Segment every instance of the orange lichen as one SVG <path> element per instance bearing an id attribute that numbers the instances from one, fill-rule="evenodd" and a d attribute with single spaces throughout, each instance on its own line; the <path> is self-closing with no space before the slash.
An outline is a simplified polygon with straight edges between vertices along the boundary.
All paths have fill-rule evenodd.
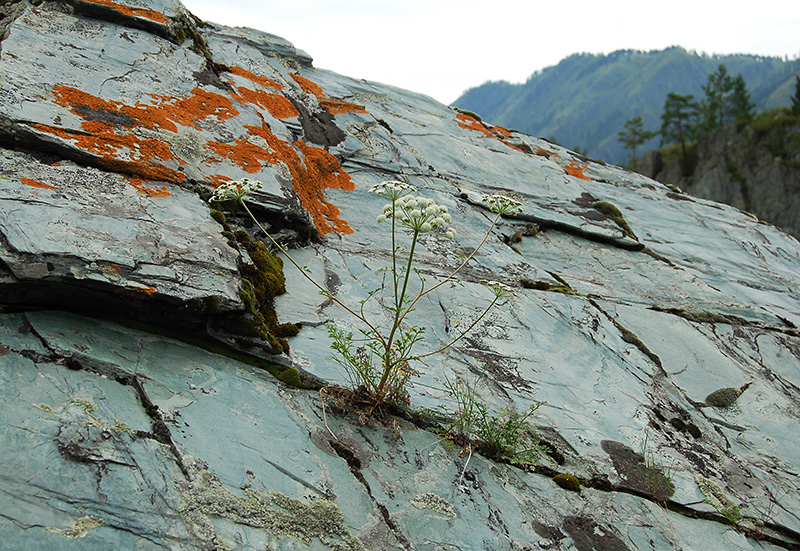
<path id="1" fill-rule="evenodd" d="M 138 178 L 128 178 L 129 183 L 140 193 L 148 195 L 151 197 L 167 197 L 173 195 L 168 191 L 166 186 L 149 187 L 144 185 L 143 179 Z"/>
<path id="2" fill-rule="evenodd" d="M 73 131 L 41 124 L 32 124 L 34 128 L 42 132 L 53 134 L 62 138 L 72 140 L 77 147 L 96 154 L 100 156 L 97 162 L 100 167 L 117 172 L 131 174 L 146 180 L 180 182 L 186 178 L 184 174 L 160 164 L 152 162 L 153 157 L 163 158 L 166 153 L 171 157 L 168 145 L 157 140 L 142 139 L 132 135 L 117 135 L 108 123 L 89 124 L 89 127 L 98 132 L 93 134 L 77 131 Z M 117 155 L 123 148 L 128 149 L 132 159 L 128 161 L 120 159 Z M 87 121 L 94 123 L 98 121 Z"/>
<path id="3" fill-rule="evenodd" d="M 111 121 L 115 124 L 126 128 L 139 127 L 150 129 L 161 129 L 178 132 L 177 124 L 196 127 L 196 123 L 213 115 L 221 122 L 239 114 L 230 99 L 222 95 L 206 91 L 197 87 L 193 88 L 191 97 L 181 98 L 153 94 L 149 95 L 160 103 L 156 105 L 148 105 L 137 102 L 132 106 L 116 101 L 99 98 L 79 89 L 67 86 L 55 86 L 53 91 L 56 98 L 55 102 L 88 121 Z"/>
<path id="4" fill-rule="evenodd" d="M 507 141 L 508 138 L 511 137 L 512 132 L 500 126 L 494 126 L 490 128 L 475 117 L 466 113 L 459 113 L 456 117 L 458 120 L 458 126 L 462 128 L 479 132 L 484 135 L 483 137 L 496 139 L 508 147 L 518 151 L 525 152 L 521 148 Z"/>
<path id="5" fill-rule="evenodd" d="M 229 182 L 233 180 L 232 178 L 224 175 L 218 174 L 206 176 L 206 180 L 211 183 L 212 183 L 215 188 L 224 183 Z"/>
<path id="6" fill-rule="evenodd" d="M 115 271 L 120 275 L 122 274 L 122 271 L 119 265 L 113 263 L 109 263 L 109 268 L 113 269 Z"/>
<path id="7" fill-rule="evenodd" d="M 278 119 L 282 119 L 298 117 L 299 113 L 292 103 L 288 99 L 281 95 L 260 90 L 252 90 L 241 86 L 237 88 L 238 93 L 233 94 L 239 103 L 249 103 L 257 105 L 268 110 L 269 114 Z"/>
<path id="8" fill-rule="evenodd" d="M 352 228 L 343 220 L 339 218 L 340 210 L 324 199 L 323 189 L 335 189 L 352 190 L 356 188 L 349 175 L 344 171 L 336 158 L 324 149 L 308 146 L 300 139 L 294 144 L 301 150 L 305 158 L 305 172 L 300 174 L 301 178 L 293 178 L 294 187 L 304 207 L 311 215 L 319 232 L 323 234 L 332 231 L 343 233 L 353 233 Z"/>
<path id="9" fill-rule="evenodd" d="M 341 114 L 350 112 L 363 113 L 368 113 L 365 107 L 361 105 L 352 103 L 342 99 L 332 98 L 326 98 L 320 100 L 322 106 L 326 109 L 333 115 Z"/>
<path id="10" fill-rule="evenodd" d="M 56 189 L 54 186 L 47 184 L 28 178 L 23 177 L 19 180 L 24 184 L 33 187 L 47 189 Z"/>
<path id="11" fill-rule="evenodd" d="M 341 114 L 349 112 L 368 113 L 364 106 L 352 103 L 342 99 L 330 98 L 326 95 L 320 86 L 308 79 L 298 74 L 289 75 L 295 80 L 304 92 L 315 95 L 319 100 L 321 106 L 329 111 L 332 115 Z"/>
<path id="12" fill-rule="evenodd" d="M 290 75 L 300 86 L 303 91 L 309 94 L 313 94 L 319 98 L 327 97 L 321 87 L 312 81 L 298 74 L 293 74 Z"/>
<path id="13" fill-rule="evenodd" d="M 245 172 L 252 173 L 258 172 L 262 167 L 264 162 L 271 164 L 284 163 L 291 175 L 293 186 L 304 208 L 310 214 L 319 233 L 324 234 L 332 232 L 353 233 L 352 227 L 339 217 L 341 211 L 324 198 L 324 189 L 333 189 L 353 190 L 355 186 L 350 177 L 342 168 L 335 156 L 320 148 L 309 146 L 301 140 L 295 142 L 294 147 L 274 134 L 262 118 L 262 125 L 244 125 L 250 135 L 258 138 L 267 144 L 269 149 L 252 143 L 245 139 L 240 139 L 232 144 L 210 142 L 207 147 L 242 168 Z"/>
<path id="14" fill-rule="evenodd" d="M 582 171 L 588 168 L 585 164 L 579 165 L 576 160 L 572 159 L 570 162 L 570 164 L 564 167 L 565 172 L 571 176 L 581 179 L 586 180 L 591 180 L 591 178 L 585 175 Z"/>
<path id="15" fill-rule="evenodd" d="M 268 149 L 255 145 L 245 138 L 241 138 L 236 140 L 233 144 L 229 144 L 213 141 L 209 141 L 206 147 L 212 150 L 218 155 L 229 160 L 233 163 L 239 166 L 246 172 L 250 174 L 254 174 L 260 171 L 263 166 L 263 162 L 270 164 L 276 160 L 273 152 Z"/>
<path id="16" fill-rule="evenodd" d="M 485 137 L 494 138 L 496 137 L 490 130 L 473 116 L 464 113 L 460 113 L 455 117 L 462 122 L 458 122 L 458 126 L 465 129 L 476 131 L 482 133 Z"/>
<path id="17" fill-rule="evenodd" d="M 162 24 L 169 24 L 169 20 L 161 13 L 157 11 L 143 8 L 138 8 L 127 6 L 113 2 L 109 0 L 84 0 L 84 1 L 102 5 L 109 7 L 127 16 L 136 17 L 143 17 Z"/>
<path id="18" fill-rule="evenodd" d="M 538 148 L 535 153 L 537 155 L 542 156 L 549 159 L 551 156 L 558 157 L 559 157 L 558 153 L 554 152 L 552 152 L 543 148 Z"/>
<path id="19" fill-rule="evenodd" d="M 273 80 L 266 77 L 257 75 L 247 70 L 240 67 L 232 66 L 230 72 L 234 74 L 245 78 L 264 87 L 277 90 L 281 90 L 285 87 L 283 85 Z"/>
<path id="20" fill-rule="evenodd" d="M 154 130 L 165 130 L 178 133 L 178 125 L 198 127 L 198 123 L 214 116 L 220 123 L 239 114 L 230 98 L 195 87 L 190 96 L 182 98 L 150 94 L 157 103 L 153 106 L 137 102 L 132 106 L 121 102 L 99 98 L 79 89 L 67 86 L 57 86 L 53 88 L 54 102 L 82 118 L 81 132 L 40 124 L 33 125 L 36 129 L 73 141 L 76 147 L 101 157 L 100 166 L 131 174 L 145 180 L 160 180 L 179 182 L 185 180 L 185 174 L 164 166 L 163 162 L 171 161 L 180 164 L 185 163 L 173 155 L 167 142 L 153 138 L 142 138 L 126 131 L 133 127 Z M 165 196 L 169 192 L 148 188 L 142 192 L 155 196 Z M 126 155 L 129 160 L 122 160 Z"/>

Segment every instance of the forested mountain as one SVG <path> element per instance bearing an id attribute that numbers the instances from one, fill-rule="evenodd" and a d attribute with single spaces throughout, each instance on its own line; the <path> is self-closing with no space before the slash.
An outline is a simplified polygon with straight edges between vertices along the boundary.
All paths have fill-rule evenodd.
<path id="1" fill-rule="evenodd" d="M 580 53 L 568 57 L 555 65 L 536 72 L 523 84 L 511 84 L 505 81 L 488 82 L 467 91 L 452 105 L 477 113 L 488 122 L 542 137 L 553 138 L 566 147 L 579 148 L 592 157 L 615 163 L 623 163 L 628 155 L 616 137 L 627 119 L 641 115 L 646 129 L 658 130 L 667 93 L 692 94 L 699 99 L 703 94 L 701 86 L 706 83 L 708 75 L 724 63 L 731 75 L 742 74 L 757 110 L 786 107 L 794 88 L 795 75 L 800 71 L 800 60 L 788 61 L 778 58 L 749 55 L 701 55 L 676 46 L 664 50 L 647 52 L 631 50 L 622 50 L 606 55 Z M 658 137 L 641 149 L 658 146 Z"/>

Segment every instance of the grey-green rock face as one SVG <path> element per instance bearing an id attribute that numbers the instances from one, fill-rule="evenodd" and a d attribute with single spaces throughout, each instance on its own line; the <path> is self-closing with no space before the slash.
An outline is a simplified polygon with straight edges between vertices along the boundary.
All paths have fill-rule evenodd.
<path id="1" fill-rule="evenodd" d="M 418 94 L 313 68 L 310 57 L 274 35 L 195 22 L 178 2 L 6 4 L 0 48 L 0 453 L 4 467 L 0 487 L 0 545 L 15 549 L 367 549 L 371 550 L 668 549 L 738 550 L 796 548 L 800 539 L 797 424 L 800 380 L 800 246 L 796 240 L 735 209 L 679 193 L 642 176 L 589 160 L 543 140 L 493 127 Z M 415 366 L 409 411 L 453 409 L 446 378 L 487 376 L 475 388 L 486 407 L 523 412 L 540 400 L 529 435 L 552 448 L 536 468 L 510 465 L 455 446 L 411 415 L 365 424 L 319 396 L 320 386 L 349 382 L 332 358 L 326 323 L 358 331 L 358 321 L 332 302 L 284 258 L 285 294 L 269 260 L 251 240 L 265 240 L 243 210 L 207 201 L 214 186 L 243 176 L 263 182 L 246 204 L 300 266 L 344 302 L 357 308 L 372 290 L 390 287 L 391 235 L 376 219 L 386 202 L 367 190 L 384 179 L 403 180 L 449 209 L 455 240 L 422 236 L 416 266 L 430 289 L 479 245 L 492 218 L 482 195 L 501 192 L 522 202 L 521 213 L 504 217 L 456 281 L 442 286 L 418 301 L 407 322 L 426 328 L 420 354 L 437 349 L 473 322 L 493 297 L 481 280 L 497 280 L 516 289 L 459 343 Z M 750 385 L 725 407 L 706 407 L 710 393 Z M 565 490 L 552 480 L 558 472 L 577 476 L 580 492 Z M 369 318 L 385 327 L 385 312 L 374 299 L 363 304 Z M 289 341 L 281 356 L 271 339 Z M 314 390 L 286 386 L 285 381 L 301 382 Z M 280 324 L 300 324 L 297 335 Z"/>

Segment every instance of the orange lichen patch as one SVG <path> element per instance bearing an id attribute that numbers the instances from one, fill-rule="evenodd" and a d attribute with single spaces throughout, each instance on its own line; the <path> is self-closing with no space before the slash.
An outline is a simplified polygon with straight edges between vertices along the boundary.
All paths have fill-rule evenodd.
<path id="1" fill-rule="evenodd" d="M 341 114 L 349 112 L 368 113 L 365 107 L 342 99 L 330 98 L 326 95 L 320 86 L 306 78 L 298 74 L 289 75 L 295 80 L 304 92 L 315 95 L 319 100 L 322 107 L 329 111 L 332 115 Z"/>
<path id="2" fill-rule="evenodd" d="M 89 121 L 94 120 L 107 121 L 125 127 L 143 127 L 149 129 L 164 129 L 174 132 L 178 131 L 176 123 L 186 126 L 195 126 L 198 121 L 214 116 L 221 122 L 239 114 L 230 99 L 224 96 L 195 87 L 190 97 L 182 98 L 151 94 L 152 98 L 158 101 L 158 105 L 148 105 L 137 102 L 134 106 L 96 97 L 79 89 L 67 86 L 55 86 L 53 91 L 56 98 L 55 103 L 68 109 L 73 113 Z"/>
<path id="3" fill-rule="evenodd" d="M 162 24 L 169 24 L 169 20 L 161 13 L 157 11 L 143 8 L 138 8 L 127 6 L 113 2 L 109 0 L 83 0 L 83 1 L 110 7 L 119 12 L 127 16 L 136 17 L 143 17 Z"/>
<path id="4" fill-rule="evenodd" d="M 315 95 L 319 98 L 327 97 L 321 87 L 312 81 L 298 74 L 293 74 L 290 75 L 298 84 L 304 92 Z"/>
<path id="5" fill-rule="evenodd" d="M 484 137 L 496 139 L 508 147 L 521 152 L 525 152 L 521 148 L 507 141 L 508 138 L 511 137 L 512 132 L 500 126 L 487 127 L 484 123 L 473 116 L 465 113 L 460 113 L 455 117 L 461 122 L 458 122 L 459 127 L 470 130 L 480 132 Z"/>
<path id="6" fill-rule="evenodd" d="M 277 90 L 281 90 L 285 87 L 283 85 L 273 80 L 263 76 L 257 75 L 247 70 L 240 67 L 232 66 L 231 68 L 231 73 L 245 78 L 264 87 Z"/>
<path id="7" fill-rule="evenodd" d="M 493 126 L 491 130 L 499 138 L 507 139 L 512 136 L 512 132 L 505 128 L 498 126 Z"/>
<path id="8" fill-rule="evenodd" d="M 120 275 L 122 274 L 122 271 L 119 265 L 113 263 L 109 263 L 109 268 L 113 269 L 115 271 Z"/>
<path id="9" fill-rule="evenodd" d="M 163 121 L 174 121 L 184 126 L 190 126 L 197 128 L 197 122 L 213 116 L 221 123 L 240 114 L 234 107 L 233 103 L 228 97 L 196 87 L 191 90 L 192 95 L 185 98 L 175 98 L 167 96 L 150 95 L 156 99 L 160 99 L 163 103 L 158 106 L 145 106 L 137 102 L 137 108 L 145 110 L 144 116 L 138 119 L 145 125 L 150 119 L 155 123 Z"/>
<path id="10" fill-rule="evenodd" d="M 157 289 L 153 287 L 148 287 L 138 284 L 130 284 L 123 289 L 121 289 L 117 292 L 123 293 L 127 293 L 132 295 L 132 293 L 140 293 L 145 295 L 150 296 L 156 293 Z"/>
<path id="11" fill-rule="evenodd" d="M 293 186 L 305 209 L 310 213 L 319 232 L 323 234 L 333 231 L 341 233 L 353 233 L 354 231 L 345 221 L 339 218 L 340 213 L 339 209 L 324 199 L 323 189 L 335 189 L 352 190 L 356 188 L 349 175 L 344 171 L 336 158 L 324 149 L 307 146 L 301 139 L 294 144 L 301 150 L 305 158 L 305 171 L 301 172 L 300 178 L 293 178 Z"/>
<path id="12" fill-rule="evenodd" d="M 147 140 L 126 131 L 131 128 L 160 129 L 178 133 L 178 125 L 198 128 L 197 123 L 210 117 L 215 117 L 220 123 L 239 114 L 230 98 L 195 87 L 190 96 L 181 98 L 159 95 L 150 95 L 157 104 L 149 105 L 138 102 L 131 106 L 121 102 L 99 98 L 76 88 L 56 85 L 53 89 L 55 102 L 81 118 L 81 132 L 40 124 L 32 125 L 37 129 L 72 141 L 76 147 L 101 157 L 100 166 L 136 176 L 144 180 L 182 181 L 186 177 L 182 173 L 164 166 L 163 162 L 171 161 L 184 164 L 182 160 L 174 156 L 167 142 L 153 138 Z M 165 196 L 166 191 L 148 189 L 142 192 L 157 196 Z"/>
<path id="13" fill-rule="evenodd" d="M 535 153 L 537 155 L 542 156 L 549 159 L 551 156 L 558 157 L 559 157 L 558 153 L 554 152 L 552 152 L 543 148 L 538 148 Z"/>
<path id="14" fill-rule="evenodd" d="M 140 193 L 148 195 L 151 197 L 167 197 L 173 195 L 168 191 L 166 186 L 159 186 L 149 187 L 144 185 L 144 181 L 139 178 L 128 178 L 129 183 Z"/>
<path id="15" fill-rule="evenodd" d="M 222 143 L 214 141 L 209 141 L 206 147 L 212 150 L 218 155 L 229 160 L 233 163 L 239 166 L 246 172 L 250 174 L 254 174 L 261 170 L 264 161 L 269 164 L 275 160 L 275 156 L 273 152 L 268 149 L 255 145 L 245 138 L 237 139 L 233 144 Z"/>
<path id="16" fill-rule="evenodd" d="M 332 98 L 321 99 L 321 105 L 333 115 L 341 114 L 350 112 L 363 113 L 367 113 L 366 107 L 361 105 L 352 103 L 342 99 Z"/>
<path id="17" fill-rule="evenodd" d="M 462 122 L 458 122 L 458 126 L 462 128 L 479 132 L 485 135 L 485 137 L 494 138 L 496 137 L 489 129 L 474 117 L 464 113 L 459 113 L 456 118 Z"/>
<path id="18" fill-rule="evenodd" d="M 249 103 L 257 105 L 268 110 L 269 114 L 278 119 L 282 119 L 298 117 L 299 113 L 292 103 L 282 95 L 266 92 L 262 90 L 253 90 L 243 87 L 238 87 L 238 94 L 233 94 L 236 99 L 241 103 Z"/>
<path id="19" fill-rule="evenodd" d="M 224 175 L 219 174 L 215 174 L 206 177 L 206 180 L 211 183 L 212 183 L 215 188 L 224 183 L 229 182 L 233 180 L 232 178 Z"/>
<path id="20" fill-rule="evenodd" d="M 62 138 L 72 140 L 77 147 L 100 156 L 98 163 L 100 167 L 117 172 L 131 174 L 146 180 L 155 180 L 180 182 L 185 179 L 185 174 L 154 162 L 152 158 L 167 159 L 173 158 L 169 150 L 169 146 L 163 142 L 152 139 L 143 139 L 133 135 L 116 135 L 111 124 L 94 121 L 86 121 L 88 128 L 96 133 L 88 133 L 68 130 L 41 124 L 32 124 L 34 128 L 42 132 L 53 134 Z M 119 152 L 126 148 L 132 160 L 126 161 L 119 158 Z"/>
<path id="21" fill-rule="evenodd" d="M 565 166 L 564 169 L 566 173 L 574 177 L 585 180 L 591 180 L 591 178 L 585 175 L 582 171 L 588 168 L 585 164 L 579 165 L 573 158 L 569 165 Z"/>
<path id="22" fill-rule="evenodd" d="M 56 189 L 54 186 L 43 183 L 33 179 L 23 177 L 19 180 L 24 184 L 33 187 L 47 189 Z"/>

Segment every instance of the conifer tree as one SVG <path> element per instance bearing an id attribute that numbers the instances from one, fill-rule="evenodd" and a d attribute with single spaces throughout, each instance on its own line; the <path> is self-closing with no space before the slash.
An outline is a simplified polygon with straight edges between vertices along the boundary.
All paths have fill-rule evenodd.
<path id="1" fill-rule="evenodd" d="M 791 113 L 794 115 L 800 115 L 800 75 L 796 75 L 795 92 L 794 96 L 791 99 Z"/>
<path id="2" fill-rule="evenodd" d="M 732 90 L 730 96 L 730 101 L 729 110 L 733 120 L 752 120 L 754 113 L 755 105 L 751 101 L 750 95 L 743 77 L 740 73 L 732 82 Z"/>
<path id="3" fill-rule="evenodd" d="M 726 105 L 733 87 L 733 80 L 728 74 L 727 69 L 724 64 L 720 64 L 717 71 L 709 75 L 707 80 L 707 84 L 701 87 L 706 95 L 701 101 L 698 107 L 698 130 L 702 133 L 707 134 L 711 134 L 725 123 Z"/>
<path id="4" fill-rule="evenodd" d="M 686 142 L 694 139 L 694 121 L 697 115 L 697 106 L 693 95 L 680 95 L 676 93 L 669 93 L 664 104 L 664 111 L 661 116 L 662 124 L 660 131 L 661 137 L 661 144 L 679 143 L 681 147 L 682 162 L 686 167 L 687 161 Z"/>
<path id="5" fill-rule="evenodd" d="M 655 136 L 655 132 L 644 130 L 641 116 L 635 116 L 624 123 L 624 130 L 618 132 L 618 140 L 623 143 L 623 147 L 627 149 L 632 149 L 632 157 L 631 166 L 635 171 L 637 164 L 636 147 L 644 143 Z"/>

